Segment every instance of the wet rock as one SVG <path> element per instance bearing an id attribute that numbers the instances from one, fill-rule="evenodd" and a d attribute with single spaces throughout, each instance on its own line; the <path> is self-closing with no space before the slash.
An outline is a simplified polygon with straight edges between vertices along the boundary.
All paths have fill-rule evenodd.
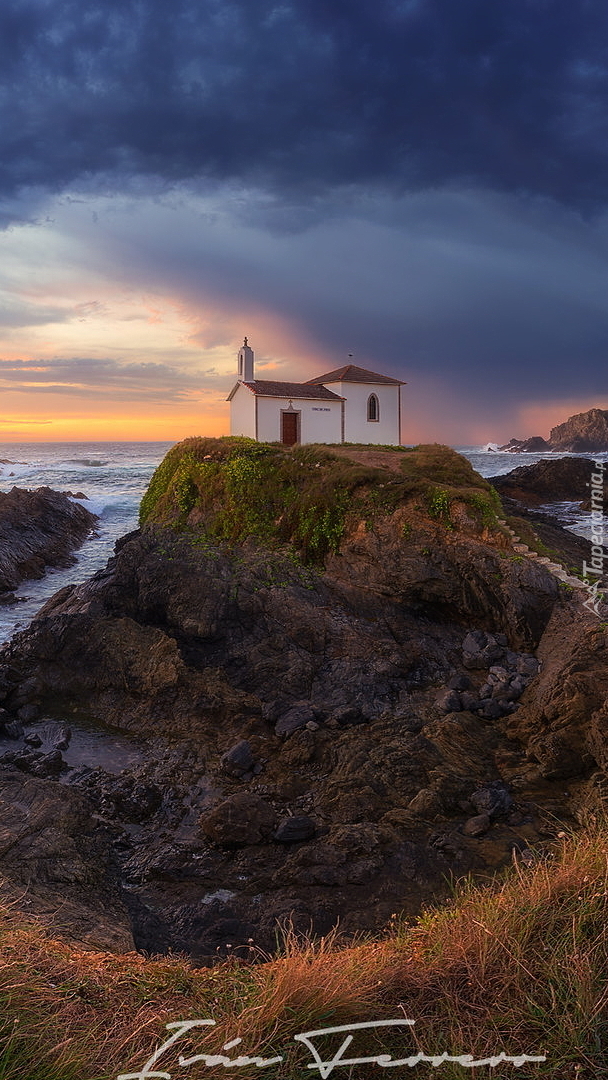
<path id="1" fill-rule="evenodd" d="M 269 804 L 262 798 L 252 794 L 240 793 L 232 796 L 222 802 L 212 810 L 201 817 L 200 824 L 203 834 L 215 844 L 226 847 L 235 847 L 243 845 L 258 844 L 269 839 L 277 823 L 277 815 Z"/>
<path id="2" fill-rule="evenodd" d="M 39 748 L 42 744 L 42 740 L 39 735 L 34 732 L 31 732 L 24 735 L 24 743 L 29 746 L 33 748 Z"/>
<path id="3" fill-rule="evenodd" d="M 98 518 L 82 506 L 74 503 L 64 494 L 45 487 L 32 491 L 14 487 L 9 493 L 0 493 L 0 593 L 11 592 L 23 579 L 42 577 L 47 566 L 69 566 L 73 561 L 71 551 L 80 545 L 91 531 Z"/>
<path id="4" fill-rule="evenodd" d="M 311 840 L 315 835 L 316 831 L 314 820 L 306 816 L 295 816 L 284 818 L 279 824 L 274 834 L 274 840 L 281 843 L 291 843 Z"/>
<path id="5" fill-rule="evenodd" d="M 32 775 L 41 778 L 57 778 L 66 766 L 60 750 L 56 749 L 37 757 L 32 763 L 29 769 Z"/>
<path id="6" fill-rule="evenodd" d="M 56 749 L 63 751 L 68 750 L 72 736 L 71 728 L 66 724 L 62 724 L 53 739 L 53 744 Z"/>
<path id="7" fill-rule="evenodd" d="M 531 507 L 554 502 L 569 501 L 583 502 L 589 495 L 590 475 L 595 471 L 592 459 L 565 457 L 555 459 L 543 460 L 527 466 L 521 466 L 504 475 L 492 477 L 490 481 L 502 496 L 513 500 L 522 506 Z"/>
<path id="8" fill-rule="evenodd" d="M 518 453 L 542 453 L 550 450 L 551 446 L 547 443 L 545 439 L 539 436 L 535 436 L 524 440 L 513 438 L 506 444 L 498 447 L 499 451 L 503 451 Z"/>

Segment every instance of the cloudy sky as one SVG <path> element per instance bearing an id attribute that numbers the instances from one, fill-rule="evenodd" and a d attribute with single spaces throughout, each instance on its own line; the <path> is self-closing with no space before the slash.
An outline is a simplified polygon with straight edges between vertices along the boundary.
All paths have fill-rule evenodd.
<path id="1" fill-rule="evenodd" d="M 353 362 L 406 380 L 404 438 L 465 444 L 542 434 L 574 412 L 608 404 L 608 4 L 600 0 L 165 0 L 2 0 L 0 18 L 0 441 L 83 439 L 169 439 L 228 432 L 226 396 L 234 381 L 236 350 L 247 333 L 262 377 L 299 380 Z"/>

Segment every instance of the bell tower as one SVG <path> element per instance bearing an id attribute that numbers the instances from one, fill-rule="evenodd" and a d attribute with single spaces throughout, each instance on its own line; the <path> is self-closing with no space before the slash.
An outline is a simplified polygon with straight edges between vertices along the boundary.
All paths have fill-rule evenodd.
<path id="1" fill-rule="evenodd" d="M 250 382 L 254 381 L 254 351 L 249 347 L 247 337 L 245 337 L 243 346 L 240 349 L 238 355 L 237 373 L 239 381 Z"/>

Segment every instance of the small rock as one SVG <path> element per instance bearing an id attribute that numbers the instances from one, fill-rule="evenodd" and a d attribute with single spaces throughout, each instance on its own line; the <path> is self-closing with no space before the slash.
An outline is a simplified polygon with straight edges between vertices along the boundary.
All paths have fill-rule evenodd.
<path id="1" fill-rule="evenodd" d="M 479 814 L 487 814 L 492 818 L 508 813 L 512 808 L 513 800 L 505 785 L 500 781 L 495 781 L 479 789 L 469 796 L 469 800 Z"/>
<path id="2" fill-rule="evenodd" d="M 484 835 L 491 828 L 491 821 L 490 817 L 487 813 L 483 813 L 470 818 L 464 823 L 462 830 L 463 834 L 473 837 L 478 837 Z"/>
<path id="3" fill-rule="evenodd" d="M 32 747 L 37 748 L 42 745 L 42 740 L 39 735 L 34 732 L 30 732 L 24 736 L 24 743 Z"/>
<path id="4" fill-rule="evenodd" d="M 468 633 L 464 639 L 462 645 L 463 651 L 471 654 L 475 654 L 485 647 L 487 637 L 485 631 L 476 630 Z"/>
<path id="5" fill-rule="evenodd" d="M 430 788 L 422 788 L 408 805 L 408 809 L 421 817 L 433 820 L 445 813 L 443 803 L 439 794 Z"/>
<path id="6" fill-rule="evenodd" d="M 519 656 L 516 667 L 520 674 L 532 676 L 537 675 L 539 668 L 539 663 L 535 657 L 530 655 Z"/>
<path id="7" fill-rule="evenodd" d="M 461 699 L 459 694 L 453 690 L 446 690 L 438 696 L 435 702 L 436 707 L 444 714 L 461 711 Z"/>
<path id="8" fill-rule="evenodd" d="M 465 636 L 463 643 L 463 662 L 465 667 L 469 669 L 487 669 L 504 658 L 506 651 L 504 647 L 498 644 L 495 637 L 482 631 L 474 631 Z"/>
<path id="9" fill-rule="evenodd" d="M 237 777 L 242 777 L 244 773 L 250 772 L 254 767 L 255 763 L 250 743 L 246 740 L 241 740 L 223 755 L 221 759 L 221 767 L 223 771 L 232 776 Z"/>
<path id="10" fill-rule="evenodd" d="M 481 718 L 489 720 L 496 720 L 502 717 L 508 711 L 502 701 L 495 699 L 485 698 L 480 700 L 479 705 L 478 714 Z"/>
<path id="11" fill-rule="evenodd" d="M 320 725 L 315 721 L 308 721 L 305 726 L 307 730 L 314 732 L 319 730 Z"/>
<path id="12" fill-rule="evenodd" d="M 448 683 L 448 689 L 456 691 L 466 691 L 471 689 L 472 685 L 470 678 L 465 675 L 453 677 Z"/>
<path id="13" fill-rule="evenodd" d="M 315 825 L 311 818 L 304 816 L 291 816 L 284 819 L 280 822 L 274 836 L 275 841 L 282 843 L 300 842 L 310 840 L 315 836 L 316 830 Z"/>
<path id="14" fill-rule="evenodd" d="M 520 696 L 526 688 L 528 684 L 528 678 L 520 674 L 510 677 L 508 687 L 513 701 Z"/>
<path id="15" fill-rule="evenodd" d="M 504 682 L 509 678 L 508 672 L 505 667 L 498 665 L 494 665 L 490 667 L 489 672 L 490 675 L 500 682 Z"/>

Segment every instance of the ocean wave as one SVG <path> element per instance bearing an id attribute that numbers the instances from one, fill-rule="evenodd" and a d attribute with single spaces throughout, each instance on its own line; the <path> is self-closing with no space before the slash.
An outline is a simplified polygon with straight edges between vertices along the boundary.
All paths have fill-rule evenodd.
<path id="1" fill-rule="evenodd" d="M 96 468 L 108 466 L 109 464 L 108 460 L 84 459 L 68 459 L 65 463 L 69 465 L 80 465 L 86 467 L 91 467 Z"/>

